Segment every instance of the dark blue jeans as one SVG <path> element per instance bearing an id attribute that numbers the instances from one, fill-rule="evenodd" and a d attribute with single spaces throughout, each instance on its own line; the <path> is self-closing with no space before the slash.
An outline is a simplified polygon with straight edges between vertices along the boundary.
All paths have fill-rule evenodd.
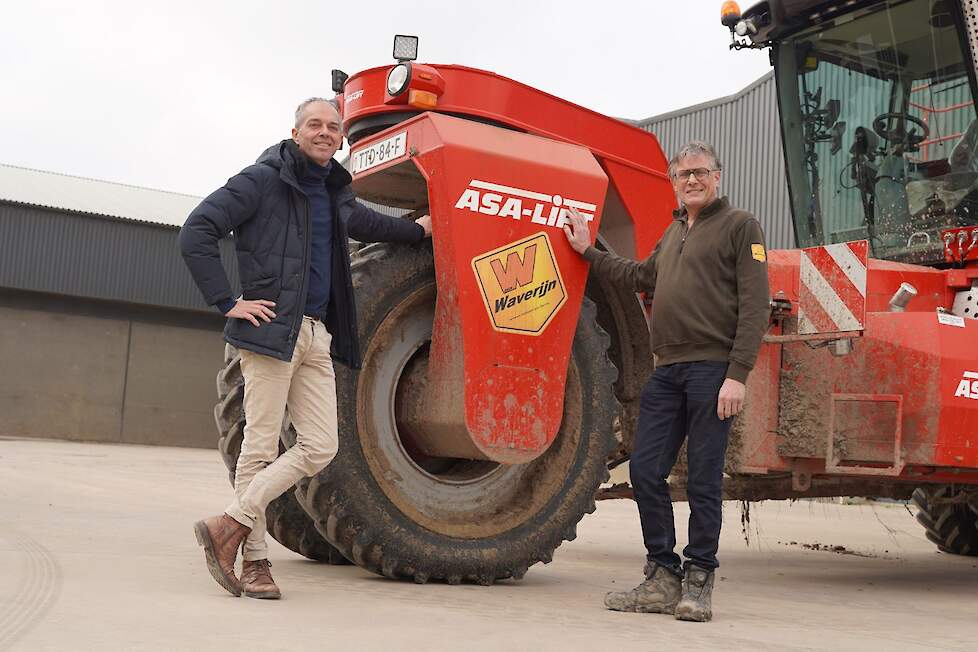
<path id="1" fill-rule="evenodd" d="M 642 392 L 636 442 L 630 462 L 630 472 L 649 560 L 677 574 L 682 574 L 681 558 L 674 551 L 676 540 L 673 508 L 666 480 L 674 465 L 683 441 L 687 441 L 688 465 L 688 498 L 690 509 L 688 544 L 683 552 L 687 562 L 708 570 L 718 567 L 716 556 L 722 519 L 722 483 L 724 462 L 731 420 L 720 420 L 717 415 L 718 394 L 727 370 L 726 362 L 701 361 L 658 366 Z"/>

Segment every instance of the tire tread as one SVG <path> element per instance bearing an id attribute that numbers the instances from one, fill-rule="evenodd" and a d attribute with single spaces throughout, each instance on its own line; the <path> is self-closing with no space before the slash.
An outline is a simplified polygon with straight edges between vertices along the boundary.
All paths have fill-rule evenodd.
<path id="1" fill-rule="evenodd" d="M 308 513 L 312 514 L 323 536 L 344 555 L 363 568 L 383 576 L 410 579 L 420 584 L 436 579 L 455 585 L 465 580 L 487 585 L 501 579 L 521 579 L 532 564 L 552 562 L 554 550 L 564 541 L 576 538 L 576 524 L 586 514 L 595 511 L 594 495 L 599 485 L 610 477 L 604 461 L 617 444 L 610 427 L 605 431 L 601 416 L 607 416 L 608 424 L 623 411 L 612 389 L 619 373 L 607 355 L 612 338 L 597 324 L 595 304 L 586 298 L 583 302 L 577 335 L 586 339 L 583 350 L 588 351 L 592 366 L 590 382 L 595 385 L 607 385 L 610 395 L 599 404 L 581 406 L 584 411 L 597 409 L 608 412 L 592 420 L 597 425 L 594 436 L 601 439 L 587 459 L 594 457 L 597 463 L 589 467 L 590 478 L 576 481 L 590 483 L 587 490 L 575 490 L 572 504 L 564 503 L 555 508 L 565 522 L 549 524 L 540 528 L 547 530 L 531 544 L 524 540 L 497 541 L 507 537 L 509 532 L 497 537 L 492 550 L 486 550 L 478 562 L 458 551 L 442 551 L 442 559 L 432 563 L 429 550 L 394 550 L 388 543 L 383 530 L 391 524 L 376 522 L 345 510 L 345 481 L 332 475 L 339 469 L 328 467 L 310 482 L 298 485 L 297 494 Z M 433 269 L 432 262 L 420 260 L 423 256 L 431 257 L 430 247 L 409 247 L 379 243 L 363 247 L 353 259 L 352 271 L 358 304 L 365 304 L 380 296 L 397 281 L 418 276 L 420 268 Z M 340 455 L 344 454 L 344 445 L 354 445 L 342 440 L 344 432 L 351 430 L 350 424 L 344 424 L 341 417 Z M 361 336 L 365 338 L 368 326 L 361 323 Z"/>
<path id="2" fill-rule="evenodd" d="M 978 509 L 966 503 L 956 502 L 946 502 L 958 494 L 958 490 L 952 485 L 938 485 L 933 487 L 919 487 L 912 493 L 912 500 L 918 509 L 916 520 L 925 530 L 925 536 L 943 552 L 968 556 L 978 556 Z"/>

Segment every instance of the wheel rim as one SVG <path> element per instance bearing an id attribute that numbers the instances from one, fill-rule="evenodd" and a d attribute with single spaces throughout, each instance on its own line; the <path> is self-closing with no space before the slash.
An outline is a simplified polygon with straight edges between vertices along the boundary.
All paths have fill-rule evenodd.
<path id="1" fill-rule="evenodd" d="M 570 365 L 565 396 L 565 424 L 551 448 L 538 459 L 524 465 L 503 465 L 485 461 L 433 458 L 422 455 L 403 430 L 397 427 L 396 408 L 398 401 L 413 400 L 400 381 L 408 375 L 423 373 L 434 315 L 435 285 L 430 283 L 408 295 L 386 316 L 371 337 L 358 382 L 357 399 L 357 425 L 364 456 L 378 485 L 396 507 L 411 520 L 437 533 L 460 538 L 481 538 L 495 535 L 525 524 L 559 493 L 575 460 L 580 440 L 581 386 L 576 366 Z"/>

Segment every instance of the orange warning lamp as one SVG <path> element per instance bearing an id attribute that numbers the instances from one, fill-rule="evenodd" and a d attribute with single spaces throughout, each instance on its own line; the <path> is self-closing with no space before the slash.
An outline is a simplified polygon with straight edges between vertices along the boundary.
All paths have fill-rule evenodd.
<path id="1" fill-rule="evenodd" d="M 735 25 L 741 20 L 741 11 L 738 3 L 732 0 L 726 0 L 721 7 L 721 21 L 723 25 L 732 30 L 733 30 Z"/>
<path id="2" fill-rule="evenodd" d="M 438 95 L 433 92 L 422 90 L 410 89 L 408 96 L 408 104 L 413 107 L 427 110 L 434 109 L 437 105 L 438 99 Z"/>

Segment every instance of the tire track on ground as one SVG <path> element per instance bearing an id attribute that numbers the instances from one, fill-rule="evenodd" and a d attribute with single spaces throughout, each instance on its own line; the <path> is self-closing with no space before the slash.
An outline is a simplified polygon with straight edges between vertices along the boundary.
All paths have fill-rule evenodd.
<path id="1" fill-rule="evenodd" d="M 0 536 L 11 543 L 14 553 L 21 553 L 24 558 L 22 578 L 13 591 L 4 597 L 11 599 L 12 607 L 0 614 L 0 650 L 8 649 L 42 619 L 54 605 L 61 593 L 63 581 L 62 569 L 53 554 L 41 544 L 32 538 L 9 528 L 0 529 Z"/>

